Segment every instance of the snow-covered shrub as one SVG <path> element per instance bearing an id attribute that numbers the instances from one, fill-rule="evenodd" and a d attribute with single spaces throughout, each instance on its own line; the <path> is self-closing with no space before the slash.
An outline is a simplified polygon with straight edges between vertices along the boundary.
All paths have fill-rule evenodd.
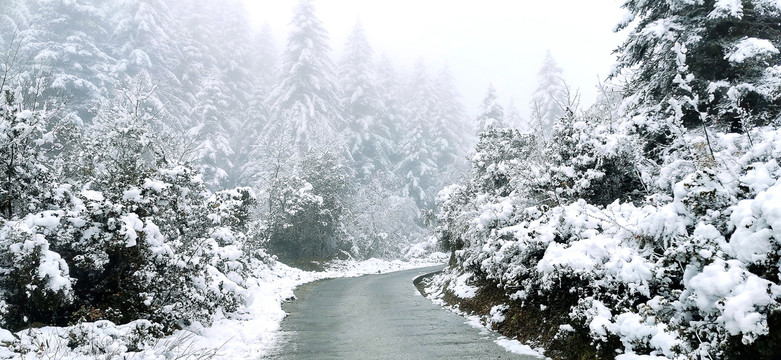
<path id="1" fill-rule="evenodd" d="M 511 179 L 517 176 L 527 175 L 529 171 L 519 170 L 536 165 L 530 160 L 537 149 L 538 142 L 534 135 L 510 128 L 492 127 L 480 133 L 478 142 L 471 160 L 477 181 L 475 185 L 479 191 L 489 191 L 498 196 L 508 196 L 514 189 L 511 184 Z"/>
<path id="2" fill-rule="evenodd" d="M 252 210 L 257 203 L 257 199 L 253 190 L 248 187 L 240 187 L 240 188 L 218 191 L 213 194 L 208 200 L 209 212 L 209 216 L 213 224 L 223 227 L 228 227 L 246 234 L 249 230 L 250 218 Z"/>
<path id="3" fill-rule="evenodd" d="M 582 198 L 592 204 L 605 206 L 618 199 L 625 201 L 639 198 L 643 187 L 636 170 L 635 151 L 632 147 L 633 139 L 610 128 L 603 117 L 595 117 L 577 116 L 570 111 L 555 123 L 552 134 L 552 140 L 549 144 L 541 165 L 548 165 L 537 185 L 540 193 L 545 194 L 544 202 L 548 204 L 567 204 Z"/>
<path id="4" fill-rule="evenodd" d="M 442 207 L 439 216 L 450 221 L 440 224 L 439 236 L 464 239 L 464 249 L 455 252 L 457 271 L 452 272 L 451 283 L 462 273 L 478 274 L 504 288 L 508 296 L 523 307 L 556 304 L 569 306 L 568 324 L 578 333 L 588 334 L 597 347 L 609 348 L 618 345 L 625 354 L 665 356 L 671 358 L 734 358 L 740 354 L 767 356 L 781 351 L 773 342 L 777 324 L 774 317 L 781 308 L 781 285 L 778 274 L 781 246 L 776 240 L 779 189 L 781 144 L 781 130 L 767 127 L 755 129 L 750 135 L 712 134 L 710 147 L 703 154 L 686 146 L 703 142 L 702 134 L 683 131 L 679 147 L 656 173 L 656 194 L 648 195 L 644 201 L 614 202 L 603 207 L 582 200 L 549 208 L 518 206 L 528 202 L 513 193 L 505 198 L 478 193 L 467 194 L 463 185 L 453 185 L 440 194 Z"/>
<path id="5" fill-rule="evenodd" d="M 68 265 L 59 254 L 51 250 L 49 242 L 42 232 L 48 232 L 52 225 L 58 223 L 60 214 L 52 212 L 38 214 L 32 214 L 19 221 L 8 221 L 0 227 L 0 297 L 4 303 L 3 316 L 0 320 L 0 326 L 16 329 L 36 323 L 49 323 L 64 324 L 67 320 L 67 311 L 73 301 L 73 284 Z"/>
<path id="6" fill-rule="evenodd" d="M 777 227 L 781 148 L 781 132 L 774 126 L 746 128 L 746 134 L 727 134 L 691 124 L 711 124 L 713 110 L 701 105 L 686 46 L 672 44 L 674 77 L 661 105 L 644 103 L 648 98 L 628 97 L 623 105 L 632 116 L 622 115 L 609 105 L 583 115 L 567 114 L 555 127 L 551 146 L 536 152 L 523 142 L 506 141 L 508 137 L 484 133 L 475 153 L 471 178 L 464 183 L 449 186 L 440 193 L 437 234 L 440 242 L 451 245 L 453 269 L 440 284 L 456 284 L 459 276 L 473 274 L 504 289 L 512 311 L 531 311 L 554 304 L 568 312 L 565 320 L 550 320 L 551 329 L 565 325 L 573 330 L 540 341 L 565 341 L 585 335 L 597 352 L 618 350 L 626 355 L 661 356 L 672 358 L 733 358 L 750 355 L 759 358 L 781 353 L 777 344 L 781 291 L 779 279 L 781 252 Z M 748 120 L 755 125 L 766 122 L 762 119 Z"/>
<path id="7" fill-rule="evenodd" d="M 344 246 L 342 236 L 342 217 L 346 209 L 346 197 L 349 185 L 347 169 L 334 154 L 328 151 L 310 153 L 301 163 L 301 176 L 293 175 L 278 178 L 273 182 L 269 191 L 269 211 L 266 222 L 266 239 L 270 252 L 289 262 L 326 260 L 335 257 Z"/>
<path id="8" fill-rule="evenodd" d="M 20 218 L 29 213 L 46 209 L 47 191 L 53 181 L 54 168 L 62 165 L 56 158 L 62 153 L 65 139 L 74 135 L 73 125 L 66 119 L 55 119 L 53 111 L 48 111 L 44 105 L 36 104 L 43 109 L 31 110 L 25 103 L 25 99 L 36 96 L 27 93 L 22 85 L 12 88 L 7 82 L 0 91 L 0 172 L 5 175 L 0 180 L 0 216 L 6 219 Z"/>
<path id="9" fill-rule="evenodd" d="M 102 320 L 94 322 L 78 324 L 67 328 L 67 335 L 68 346 L 75 353 L 88 356 L 118 356 L 123 353 L 130 352 L 136 352 L 153 347 L 157 339 L 163 336 L 163 330 L 161 326 L 146 320 L 137 320 L 120 327 L 107 320 Z"/>
<path id="10" fill-rule="evenodd" d="M 15 330 L 34 325 L 64 325 L 70 322 L 108 320 L 115 323 L 125 323 L 145 318 L 164 331 L 170 331 L 193 322 L 208 323 L 217 310 L 234 311 L 242 301 L 250 254 L 245 251 L 250 209 L 256 202 L 250 189 L 241 188 L 213 194 L 207 190 L 200 174 L 185 165 L 171 164 L 152 125 L 153 121 L 136 106 L 118 103 L 102 110 L 91 128 L 71 143 L 62 143 L 57 158 L 69 160 L 67 168 L 46 153 L 56 137 L 43 124 L 45 119 L 36 115 L 15 117 L 0 145 L 14 147 L 17 141 L 30 145 L 31 156 L 25 160 L 30 171 L 14 168 L 21 175 L 34 175 L 43 181 L 24 183 L 27 201 L 13 203 L 13 218 L 0 217 L 0 297 L 4 305 L 3 325 Z M 19 127 L 26 121 L 38 127 Z M 11 138 L 15 134 L 25 134 L 25 139 Z M 53 181 L 59 177 L 63 183 Z"/>

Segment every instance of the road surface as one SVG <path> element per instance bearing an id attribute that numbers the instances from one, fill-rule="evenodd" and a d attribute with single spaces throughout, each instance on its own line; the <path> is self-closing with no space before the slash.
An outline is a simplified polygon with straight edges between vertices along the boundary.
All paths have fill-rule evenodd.
<path id="1" fill-rule="evenodd" d="M 417 276 L 442 269 L 440 266 L 379 275 L 325 280 L 300 286 L 295 292 L 297 299 L 287 303 L 284 307 L 288 315 L 282 323 L 283 340 L 277 350 L 269 357 L 277 359 L 500 359 L 534 359 L 538 358 L 513 354 L 495 344 L 496 334 L 481 334 L 479 330 L 465 323 L 464 318 L 440 307 L 422 296 L 413 285 L 413 279 Z"/>

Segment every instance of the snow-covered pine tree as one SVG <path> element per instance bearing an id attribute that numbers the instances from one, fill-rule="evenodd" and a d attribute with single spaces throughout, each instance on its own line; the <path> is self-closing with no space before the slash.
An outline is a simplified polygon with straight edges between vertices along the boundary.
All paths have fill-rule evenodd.
<path id="1" fill-rule="evenodd" d="M 84 121 L 88 121 L 95 116 L 96 104 L 107 96 L 116 85 L 116 78 L 110 74 L 112 69 L 116 69 L 116 61 L 110 52 L 111 47 L 108 41 L 113 30 L 108 17 L 107 3 L 93 0 L 77 0 L 75 1 L 41 1 L 31 2 L 33 13 L 29 28 L 20 33 L 20 39 L 24 39 L 23 56 L 34 61 L 39 66 L 44 66 L 51 74 L 52 79 L 44 97 L 63 97 L 67 100 L 66 109 L 75 113 Z"/>
<path id="2" fill-rule="evenodd" d="M 550 51 L 548 51 L 541 67 L 538 72 L 537 79 L 537 87 L 533 95 L 531 103 L 531 119 L 530 124 L 534 132 L 541 134 L 544 139 L 549 139 L 552 135 L 553 124 L 560 118 L 565 115 L 566 84 L 562 76 L 562 68 L 557 64 Z"/>
<path id="3" fill-rule="evenodd" d="M 200 90 L 195 95 L 198 102 L 192 111 L 191 118 L 198 122 L 187 134 L 195 140 L 195 151 L 193 155 L 200 171 L 205 177 L 205 181 L 210 187 L 215 188 L 230 182 L 229 175 L 233 169 L 232 159 L 235 154 L 230 141 L 230 131 L 226 120 L 230 119 L 228 111 L 230 94 L 223 81 L 218 78 L 218 74 L 214 74 L 203 79 Z"/>
<path id="4" fill-rule="evenodd" d="M 19 40 L 20 32 L 28 28 L 33 15 L 28 6 L 28 1 L 22 0 L 8 0 L 0 3 L 0 51 L 6 51 L 15 41 Z"/>
<path id="5" fill-rule="evenodd" d="M 362 25 L 358 21 L 346 42 L 344 53 L 339 64 L 339 82 L 342 92 L 342 103 L 345 119 L 349 123 L 350 137 L 349 150 L 354 163 L 353 168 L 357 177 L 364 178 L 378 171 L 386 172 L 391 168 L 390 155 L 393 150 L 393 144 L 390 138 L 390 130 L 383 121 L 386 116 L 383 103 L 379 94 L 375 71 L 373 64 L 373 50 L 367 39 Z"/>
<path id="6" fill-rule="evenodd" d="M 381 99 L 385 109 L 384 127 L 388 128 L 390 132 L 390 138 L 394 148 L 390 155 L 390 159 L 392 164 L 392 170 L 396 169 L 401 159 L 401 155 L 399 147 L 405 134 L 404 121 L 405 123 L 404 104 L 402 93 L 402 88 L 398 74 L 390 57 L 386 54 L 382 54 L 377 63 L 376 70 L 377 78 Z"/>
<path id="7" fill-rule="evenodd" d="M 487 131 L 492 128 L 507 128 L 508 126 L 505 120 L 504 111 L 502 107 L 498 102 L 495 87 L 490 83 L 486 95 L 483 100 L 478 114 L 476 118 L 477 128 L 479 132 Z"/>
<path id="8" fill-rule="evenodd" d="M 690 1 L 680 0 L 652 2 L 630 0 L 622 5 L 628 12 L 626 19 L 616 29 L 623 29 L 635 23 L 626 41 L 619 47 L 616 71 L 631 70 L 636 73 L 626 90 L 628 107 L 634 115 L 652 122 L 660 122 L 676 111 L 676 106 L 670 102 L 676 94 L 668 90 L 683 84 L 691 94 L 693 104 L 681 108 L 683 125 L 687 127 L 699 126 L 702 122 L 735 132 L 740 132 L 753 125 L 760 125 L 776 120 L 781 109 L 781 99 L 777 85 L 781 74 L 778 65 L 781 60 L 781 39 L 778 35 L 781 30 L 781 6 L 776 2 L 760 0 L 722 1 Z M 688 74 L 680 74 L 681 66 L 687 67 Z M 640 124 L 653 131 L 654 125 Z"/>
<path id="9" fill-rule="evenodd" d="M 259 180 L 263 170 L 262 144 L 267 140 L 263 132 L 270 118 L 270 110 L 265 100 L 274 84 L 274 74 L 277 58 L 276 46 L 269 24 L 265 24 L 253 39 L 256 61 L 256 83 L 252 85 L 253 93 L 249 102 L 249 106 L 240 131 L 235 135 L 239 137 L 235 141 L 236 157 L 235 164 L 240 167 L 239 183 L 247 186 L 251 186 L 257 189 L 261 187 Z"/>
<path id="10" fill-rule="evenodd" d="M 160 112 L 156 118 L 158 122 L 165 124 L 166 129 L 162 129 L 181 136 L 193 127 L 195 121 L 189 117 L 197 104 L 195 95 L 204 76 L 204 58 L 203 51 L 191 33 L 191 16 L 174 16 L 177 7 L 188 9 L 176 1 L 150 0 L 108 1 L 112 15 L 111 22 L 114 29 L 111 40 L 114 55 L 117 59 L 117 63 L 115 76 L 121 81 L 123 88 L 142 82 L 151 84 L 155 89 L 149 99 Z"/>
<path id="11" fill-rule="evenodd" d="M 396 169 L 404 184 L 403 188 L 406 194 L 416 200 L 417 204 L 422 208 L 430 205 L 434 195 L 430 188 L 438 171 L 436 156 L 436 149 L 430 136 L 431 132 L 434 102 L 432 86 L 425 63 L 420 59 L 416 64 L 407 89 L 407 95 L 404 122 L 405 134 L 398 147 L 400 159 Z"/>
<path id="12" fill-rule="evenodd" d="M 226 98 L 223 104 L 219 106 L 221 126 L 226 133 L 214 133 L 213 137 L 225 135 L 229 140 L 229 148 L 223 153 L 230 165 L 223 167 L 227 174 L 226 178 L 220 181 L 221 185 L 236 186 L 242 173 L 239 164 L 246 160 L 247 152 L 240 152 L 248 134 L 247 124 L 249 120 L 248 111 L 254 97 L 258 95 L 254 87 L 259 84 L 264 73 L 268 75 L 271 68 L 265 69 L 259 68 L 259 60 L 265 60 L 274 53 L 258 58 L 256 48 L 259 44 L 253 43 L 252 29 L 247 18 L 244 14 L 244 4 L 236 0 L 216 2 L 207 0 L 201 8 L 201 14 L 206 8 L 210 18 L 206 34 L 199 34 L 200 38 L 208 39 L 209 53 L 214 55 L 216 59 L 213 72 L 219 76 L 219 81 L 224 84 Z M 268 87 L 264 86 L 267 92 Z"/>
<path id="13" fill-rule="evenodd" d="M 339 98 L 337 86 L 333 79 L 334 75 L 333 66 L 329 57 L 328 35 L 321 22 L 316 16 L 314 7 L 311 0 L 300 0 L 294 11 L 287 46 L 282 56 L 276 83 L 267 100 L 272 112 L 272 117 L 265 131 L 268 136 L 278 136 L 282 128 L 281 124 L 286 122 L 294 124 L 295 142 L 300 149 L 306 150 L 316 147 L 316 143 L 331 139 L 344 128 L 344 122 L 339 107 Z"/>
<path id="14" fill-rule="evenodd" d="M 431 136 L 436 148 L 435 158 L 439 169 L 444 170 L 460 161 L 473 141 L 472 132 L 465 110 L 455 86 L 453 76 L 447 64 L 439 72 L 433 83 L 434 104 Z M 449 183 L 456 179 L 447 179 L 440 177 L 441 184 Z"/>
<path id="15" fill-rule="evenodd" d="M 275 69 L 277 64 L 278 56 L 278 51 L 276 42 L 274 39 L 273 32 L 269 24 L 265 23 L 261 28 L 252 41 L 254 44 L 257 70 L 259 71 L 258 76 L 258 84 L 263 93 L 269 93 L 274 84 Z"/>

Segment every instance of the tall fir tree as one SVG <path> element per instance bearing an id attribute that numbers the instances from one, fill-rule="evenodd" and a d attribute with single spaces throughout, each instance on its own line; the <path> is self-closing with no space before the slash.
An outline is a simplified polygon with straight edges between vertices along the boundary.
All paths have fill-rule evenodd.
<path id="1" fill-rule="evenodd" d="M 271 136 L 277 136 L 282 128 L 281 124 L 286 122 L 294 124 L 295 142 L 300 149 L 305 150 L 320 146 L 316 143 L 331 139 L 344 128 L 344 122 L 340 111 L 338 89 L 334 80 L 333 66 L 329 57 L 328 35 L 321 22 L 316 16 L 314 7 L 311 0 L 301 0 L 295 8 L 287 45 L 282 57 L 277 80 L 267 100 L 272 112 L 272 118 L 267 127 L 266 133 Z"/>
<path id="2" fill-rule="evenodd" d="M 0 3 L 0 49 L 4 52 L 11 46 L 14 41 L 18 40 L 20 33 L 28 28 L 33 15 L 28 5 L 28 2 L 23 0 L 7 0 Z"/>
<path id="3" fill-rule="evenodd" d="M 239 181 L 243 185 L 256 186 L 260 185 L 258 176 L 262 171 L 263 166 L 260 154 L 263 142 L 265 139 L 263 130 L 268 123 L 270 116 L 270 110 L 265 100 L 268 96 L 274 83 L 274 74 L 277 58 L 277 50 L 272 31 L 268 24 L 264 24 L 254 38 L 257 76 L 255 77 L 256 83 L 252 85 L 253 93 L 249 102 L 249 107 L 241 127 L 241 131 L 237 132 L 236 146 L 237 152 L 236 164 L 241 167 Z"/>
<path id="4" fill-rule="evenodd" d="M 383 120 L 387 116 L 379 93 L 373 61 L 373 50 L 366 37 L 363 27 L 359 22 L 355 26 L 346 43 L 344 53 L 339 64 L 339 82 L 342 92 L 342 103 L 345 119 L 349 123 L 350 137 L 349 149 L 354 165 L 354 171 L 359 178 L 364 178 L 378 171 L 387 172 L 390 168 L 390 157 L 393 150 L 390 130 Z"/>
<path id="5" fill-rule="evenodd" d="M 470 135 L 472 133 L 465 110 L 455 86 L 453 76 L 447 64 L 441 70 L 435 79 L 433 85 L 433 93 L 435 100 L 433 107 L 434 112 L 431 136 L 434 142 L 436 151 L 435 155 L 436 161 L 440 169 L 445 169 L 458 161 L 467 151 L 473 139 Z M 450 182 L 455 179 L 441 180 Z"/>
<path id="6" fill-rule="evenodd" d="M 496 91 L 493 84 L 489 84 L 489 87 L 480 107 L 480 110 L 476 118 L 477 126 L 478 131 L 482 132 L 494 128 L 507 128 L 508 126 L 505 120 L 504 110 L 497 100 Z"/>
<path id="7" fill-rule="evenodd" d="M 254 88 L 261 94 L 267 96 L 274 84 L 275 78 L 275 71 L 278 59 L 278 48 L 275 40 L 273 31 L 268 23 L 265 23 L 254 37 L 253 41 L 255 52 L 258 81 Z M 254 101 L 258 97 L 253 97 Z"/>
<path id="8" fill-rule="evenodd" d="M 393 169 L 396 169 L 401 159 L 400 144 L 405 134 L 404 120 L 405 118 L 402 86 L 400 82 L 399 76 L 391 59 L 387 54 L 382 54 L 377 62 L 376 71 L 378 84 L 378 88 L 385 111 L 384 126 L 389 129 L 391 142 L 394 147 L 390 157 Z"/>
<path id="9" fill-rule="evenodd" d="M 566 85 L 562 75 L 562 68 L 557 64 L 550 51 L 548 51 L 541 67 L 538 72 L 537 83 L 537 87 L 533 95 L 531 104 L 532 118 L 530 123 L 534 131 L 542 135 L 543 138 L 549 139 L 552 135 L 553 126 L 557 120 L 565 115 L 565 110 Z"/>
<path id="10" fill-rule="evenodd" d="M 95 115 L 95 107 L 101 99 L 107 97 L 117 84 L 116 79 L 111 70 L 116 69 L 117 62 L 110 52 L 111 47 L 109 43 L 112 27 L 108 18 L 107 3 L 91 0 L 80 0 L 72 1 L 53 0 L 31 2 L 33 14 L 28 30 L 20 34 L 23 41 L 23 56 L 31 59 L 51 73 L 51 85 L 42 96 L 48 97 L 65 97 L 67 104 L 65 111 L 74 112 L 82 121 L 90 121 Z"/>
<path id="11" fill-rule="evenodd" d="M 431 205 L 433 199 L 434 191 L 431 187 L 438 170 L 435 154 L 436 150 L 430 136 L 432 129 L 431 119 L 433 114 L 433 107 L 434 103 L 432 86 L 426 65 L 421 59 L 416 64 L 411 78 L 407 88 L 407 98 L 405 112 L 404 125 L 406 132 L 399 145 L 398 151 L 402 155 L 397 166 L 397 172 L 403 180 L 405 193 L 416 201 L 419 207 L 426 207 Z"/>
<path id="12" fill-rule="evenodd" d="M 781 6 L 776 2 L 759 0 L 717 1 L 683 1 L 647 2 L 631 0 L 623 4 L 629 15 L 617 28 L 622 29 L 634 24 L 627 39 L 618 49 L 618 61 L 615 72 L 629 70 L 635 74 L 626 90 L 628 108 L 636 115 L 651 122 L 644 125 L 652 132 L 665 119 L 676 116 L 684 126 L 691 128 L 703 123 L 734 132 L 742 132 L 749 126 L 776 120 L 781 110 L 781 99 L 777 85 L 781 75 L 777 67 L 781 60 L 781 36 Z"/>

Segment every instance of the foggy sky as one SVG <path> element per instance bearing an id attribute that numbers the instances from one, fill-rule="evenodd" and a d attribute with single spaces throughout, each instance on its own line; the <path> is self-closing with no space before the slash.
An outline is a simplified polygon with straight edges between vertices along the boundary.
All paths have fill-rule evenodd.
<path id="1" fill-rule="evenodd" d="M 606 77 L 615 59 L 611 52 L 624 39 L 625 33 L 614 34 L 611 29 L 623 18 L 624 10 L 620 8 L 621 0 L 584 1 L 580 0 L 547 0 L 543 1 L 489 0 L 476 1 L 458 0 L 320 0 L 314 2 L 319 17 L 329 32 L 332 58 L 338 59 L 345 39 L 359 18 L 377 55 L 387 52 L 401 69 L 410 68 L 418 58 L 423 57 L 433 74 L 446 62 L 454 73 L 459 91 L 470 115 L 474 115 L 490 82 L 495 85 L 502 104 L 507 104 L 512 97 L 523 116 L 528 119 L 530 97 L 536 86 L 536 74 L 544 58 L 546 50 L 550 50 L 564 72 L 564 77 L 571 86 L 581 91 L 584 105 L 592 102 L 596 95 L 594 87 L 598 78 Z M 245 0 L 251 18 L 258 27 L 265 23 L 270 24 L 278 40 L 280 49 L 284 48 L 288 26 L 296 0 Z"/>

